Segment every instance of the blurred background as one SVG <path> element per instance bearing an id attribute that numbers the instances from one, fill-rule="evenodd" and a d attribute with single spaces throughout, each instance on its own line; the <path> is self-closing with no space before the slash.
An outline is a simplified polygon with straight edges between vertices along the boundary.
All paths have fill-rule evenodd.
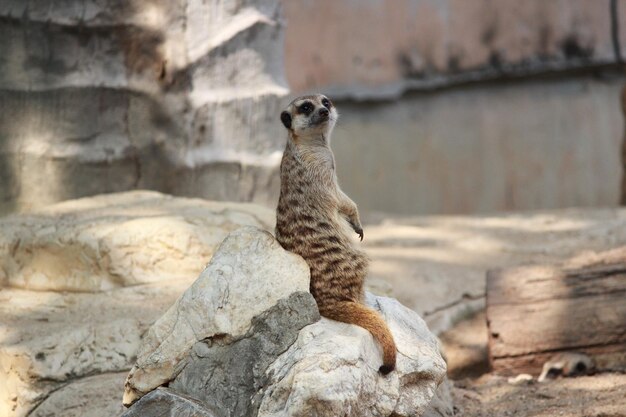
<path id="1" fill-rule="evenodd" d="M 585 206 L 617 206 L 621 199 L 623 119 L 620 103 L 626 53 L 626 9 L 620 0 L 489 1 L 431 0 L 270 0 L 227 2 L 146 0 L 37 1 L 3 0 L 0 4 L 0 213 L 28 210 L 71 198 L 140 188 L 219 200 L 252 201 L 274 208 L 278 191 L 277 169 L 286 136 L 278 120 L 279 111 L 296 95 L 312 91 L 325 93 L 335 101 L 342 116 L 333 139 L 341 184 L 367 217 L 379 213 L 406 214 L 471 213 Z"/>

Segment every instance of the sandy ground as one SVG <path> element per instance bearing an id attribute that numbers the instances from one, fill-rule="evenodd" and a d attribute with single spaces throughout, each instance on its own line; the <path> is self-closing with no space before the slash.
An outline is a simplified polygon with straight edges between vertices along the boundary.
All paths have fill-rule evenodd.
<path id="1" fill-rule="evenodd" d="M 563 378 L 542 383 L 515 385 L 508 383 L 506 378 L 486 375 L 477 380 L 463 380 L 454 382 L 453 395 L 456 415 L 466 417 L 496 416 L 539 417 L 563 416 L 568 417 L 609 417 L 626 416 L 626 374 L 604 373 L 595 375 L 572 378 Z"/>
<path id="2" fill-rule="evenodd" d="M 550 417 L 554 416 L 577 417 L 609 417 L 626 416 L 626 373 L 599 373 L 594 375 L 571 378 L 562 378 L 541 383 L 534 382 L 515 385 L 508 382 L 508 378 L 502 377 L 489 373 L 487 354 L 487 333 L 484 312 L 480 312 L 457 324 L 441 336 L 449 368 L 449 375 L 453 382 L 453 396 L 456 415 L 464 417 L 491 417 L 504 416 L 527 417 Z"/>

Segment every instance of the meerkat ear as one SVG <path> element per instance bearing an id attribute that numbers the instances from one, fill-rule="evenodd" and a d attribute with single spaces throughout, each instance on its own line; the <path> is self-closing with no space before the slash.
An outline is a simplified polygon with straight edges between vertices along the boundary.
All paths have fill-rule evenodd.
<path id="1" fill-rule="evenodd" d="M 287 111 L 283 111 L 280 117 L 283 124 L 287 129 L 290 129 L 291 128 L 292 120 L 291 116 Z"/>

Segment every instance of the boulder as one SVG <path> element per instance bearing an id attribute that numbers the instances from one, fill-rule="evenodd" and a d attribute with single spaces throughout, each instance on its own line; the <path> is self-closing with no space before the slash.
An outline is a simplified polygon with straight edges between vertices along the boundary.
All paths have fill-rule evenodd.
<path id="1" fill-rule="evenodd" d="M 446 372 L 438 341 L 418 315 L 393 299 L 367 294 L 366 303 L 382 313 L 394 336 L 399 351 L 396 371 L 385 377 L 378 372 L 382 354 L 371 334 L 362 328 L 319 317 L 316 304 L 308 290 L 308 267 L 300 257 L 284 251 L 270 234 L 248 226 L 230 234 L 217 251 L 210 264 L 196 281 L 149 331 L 142 342 L 137 361 L 126 381 L 124 403 L 131 406 L 125 416 L 175 416 L 174 409 L 185 410 L 182 415 L 241 416 L 287 416 L 336 415 L 359 416 L 419 416 L 426 412 Z M 166 384 L 167 390 L 154 390 Z"/>
<path id="2" fill-rule="evenodd" d="M 110 408 L 121 404 L 119 399 L 125 376 L 134 363 L 142 336 L 192 282 L 185 280 L 173 280 L 94 293 L 61 293 L 7 288 L 0 291 L 0 372 L 0 416 L 21 417 L 28 415 L 36 408 L 46 415 L 70 416 L 74 414 L 88 416 L 103 408 L 98 404 L 112 401 Z M 118 381 L 110 379 L 100 380 L 90 376 L 118 375 L 122 371 L 124 376 Z M 97 392 L 98 402 L 81 402 L 80 398 L 95 398 Z M 84 396 L 76 394 L 76 390 L 89 392 Z M 102 397 L 103 390 L 115 394 Z"/>
<path id="3" fill-rule="evenodd" d="M 231 343 L 221 338 L 196 342 L 190 352 L 184 369 L 169 385 L 173 390 L 201 400 L 213 410 L 229 410 L 232 415 L 250 416 L 257 415 L 259 404 L 257 393 L 271 381 L 266 371 L 271 364 L 297 340 L 300 329 L 320 319 L 316 303 L 309 292 L 296 292 L 285 298 L 279 300 L 277 304 L 252 320 L 252 326 L 246 335 Z"/>
<path id="4" fill-rule="evenodd" d="M 368 293 L 366 303 L 381 313 L 392 331 L 399 352 L 396 370 L 387 376 L 382 376 L 378 371 L 381 359 L 381 350 L 367 331 L 359 327 L 324 319 L 303 329 L 294 344 L 268 368 L 269 383 L 259 394 L 261 403 L 258 416 L 271 417 L 286 416 L 285 409 L 290 416 L 333 415 L 346 415 L 363 417 L 376 416 L 420 416 L 426 411 L 439 385 L 445 377 L 446 365 L 441 356 L 438 339 L 429 331 L 424 321 L 414 312 L 403 306 L 394 299 L 374 296 Z"/>
<path id="5" fill-rule="evenodd" d="M 273 306 L 282 298 L 299 291 L 309 291 L 309 268 L 302 258 L 283 249 L 270 233 L 251 227 L 244 227 L 230 234 L 223 242 L 207 267 L 192 285 L 150 329 L 145 336 L 137 358 L 137 362 L 130 372 L 125 385 L 124 404 L 130 405 L 143 395 L 173 379 L 186 365 L 185 359 L 189 350 L 196 342 L 207 339 L 235 340 L 246 334 L 253 318 Z"/>
<path id="6" fill-rule="evenodd" d="M 171 279 L 194 279 L 210 259 L 215 249 L 228 233 L 245 224 L 271 230 L 275 217 L 272 211 L 253 204 L 222 203 L 193 199 L 176 198 L 155 192 L 135 191 L 74 200 L 58 204 L 31 214 L 4 217 L 0 222 L 0 284 L 27 289 L 65 291 L 100 291 L 125 286 Z"/>

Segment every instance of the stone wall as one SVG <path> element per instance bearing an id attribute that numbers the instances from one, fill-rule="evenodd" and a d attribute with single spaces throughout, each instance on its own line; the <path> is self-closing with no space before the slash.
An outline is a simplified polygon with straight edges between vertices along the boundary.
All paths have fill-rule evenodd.
<path id="1" fill-rule="evenodd" d="M 276 170 L 283 144 L 276 118 L 287 90 L 283 66 L 281 10 L 278 0 L 249 1 L 153 0 L 72 0 L 51 5 L 46 1 L 7 0 L 0 4 L 0 175 L 0 213 L 28 209 L 61 200 L 100 193 L 140 188 L 149 188 L 180 195 L 189 195 L 226 200 L 269 201 L 277 190 Z"/>
<path id="2" fill-rule="evenodd" d="M 618 103 L 622 78 L 599 78 L 578 76 L 521 81 L 514 83 L 464 86 L 434 93 L 411 93 L 396 101 L 384 103 L 343 101 L 338 103 L 342 115 L 333 140 L 341 185 L 364 211 L 407 214 L 470 213 L 517 210 L 549 209 L 577 206 L 616 206 L 620 200 L 621 151 L 623 120 Z"/>

